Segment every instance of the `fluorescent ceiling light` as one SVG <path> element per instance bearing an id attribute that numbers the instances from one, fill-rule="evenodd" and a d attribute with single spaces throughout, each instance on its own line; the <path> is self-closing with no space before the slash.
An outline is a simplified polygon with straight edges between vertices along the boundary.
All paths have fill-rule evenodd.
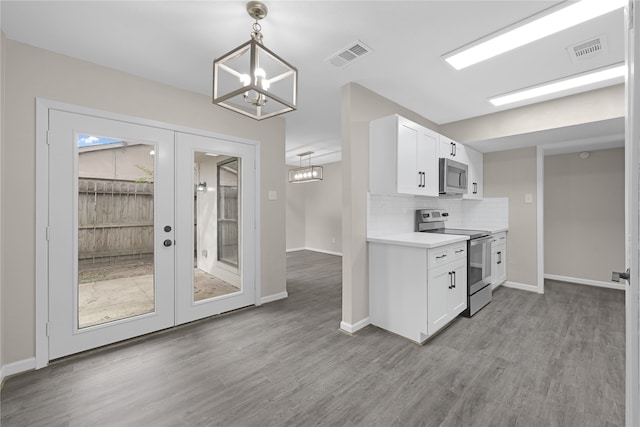
<path id="1" fill-rule="evenodd" d="M 629 0 L 583 0 L 552 13 L 503 33 L 445 58 L 453 67 L 459 70 L 543 38 L 625 6 Z"/>
<path id="2" fill-rule="evenodd" d="M 494 106 L 499 106 L 539 97 L 579 87 L 614 79 L 624 77 L 626 72 L 626 67 L 624 64 L 610 68 L 593 72 L 570 78 L 557 81 L 540 86 L 493 98 L 489 100 Z"/>

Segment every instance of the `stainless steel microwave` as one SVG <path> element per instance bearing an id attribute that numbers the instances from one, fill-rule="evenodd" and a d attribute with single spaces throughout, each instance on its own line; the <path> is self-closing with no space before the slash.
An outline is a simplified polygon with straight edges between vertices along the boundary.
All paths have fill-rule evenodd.
<path id="1" fill-rule="evenodd" d="M 461 195 L 467 193 L 468 177 L 468 165 L 446 158 L 439 158 L 439 194 L 444 195 Z"/>

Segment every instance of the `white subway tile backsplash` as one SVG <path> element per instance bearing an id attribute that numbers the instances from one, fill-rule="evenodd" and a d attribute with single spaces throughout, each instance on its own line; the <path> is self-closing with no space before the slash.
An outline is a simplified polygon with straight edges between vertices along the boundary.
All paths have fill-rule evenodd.
<path id="1" fill-rule="evenodd" d="M 369 236 L 410 232 L 414 231 L 414 220 L 415 210 L 426 208 L 447 208 L 450 214 L 446 226 L 450 228 L 484 229 L 508 228 L 508 198 L 488 198 L 478 201 L 454 199 L 443 199 L 398 195 L 388 195 L 368 194 L 368 207 L 367 230 Z"/>

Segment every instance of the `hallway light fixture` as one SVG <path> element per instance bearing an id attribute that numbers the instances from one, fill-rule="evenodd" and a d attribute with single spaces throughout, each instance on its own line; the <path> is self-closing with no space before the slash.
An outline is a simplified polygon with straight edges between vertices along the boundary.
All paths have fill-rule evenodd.
<path id="1" fill-rule="evenodd" d="M 309 151 L 298 154 L 300 161 L 300 167 L 288 170 L 288 179 L 289 183 L 303 183 L 323 180 L 323 170 L 322 166 L 317 166 L 311 165 L 311 157 L 312 151 Z M 302 166 L 303 157 L 308 157 L 308 166 Z"/>
<path id="2" fill-rule="evenodd" d="M 297 105 L 297 69 L 281 58 L 263 45 L 260 20 L 267 16 L 268 8 L 260 1 L 251 1 L 246 4 L 247 13 L 255 20 L 250 40 L 217 59 L 213 63 L 213 103 L 255 119 L 260 120 L 295 110 Z"/>
<path id="3" fill-rule="evenodd" d="M 482 40 L 467 47 L 464 47 L 444 56 L 445 60 L 458 71 L 462 69 L 543 38 L 623 7 L 627 4 L 629 0 L 582 0 L 540 17 L 540 14 L 531 18 L 525 23 L 518 23 Z"/>
<path id="4" fill-rule="evenodd" d="M 580 87 L 607 81 L 614 81 L 617 79 L 623 82 L 626 72 L 626 66 L 623 64 L 609 68 L 597 70 L 589 73 L 571 77 L 566 79 L 559 80 L 539 86 L 522 90 L 508 94 L 492 98 L 489 101 L 495 106 L 499 106 L 544 96 Z"/>
<path id="5" fill-rule="evenodd" d="M 197 186 L 197 191 L 200 192 L 205 192 L 207 189 L 207 183 L 205 182 L 200 182 Z"/>

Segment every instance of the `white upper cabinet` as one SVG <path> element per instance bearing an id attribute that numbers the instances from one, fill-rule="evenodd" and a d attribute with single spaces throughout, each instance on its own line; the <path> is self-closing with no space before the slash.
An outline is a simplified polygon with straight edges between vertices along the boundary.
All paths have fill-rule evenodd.
<path id="1" fill-rule="evenodd" d="M 483 154 L 436 132 L 398 115 L 392 115 L 372 121 L 370 125 L 369 168 L 369 191 L 373 194 L 402 194 L 439 197 L 439 158 L 448 158 L 468 165 L 468 191 L 463 197 L 467 199 L 483 199 Z"/>
<path id="2" fill-rule="evenodd" d="M 438 158 L 437 154 L 439 134 L 397 115 L 388 116 L 371 122 L 370 131 L 369 172 L 370 192 L 380 194 L 404 194 L 428 196 L 438 196 Z"/>
<path id="3" fill-rule="evenodd" d="M 464 194 L 463 198 L 468 199 L 474 199 L 479 200 L 483 198 L 483 153 L 477 151 L 469 147 L 465 147 L 466 163 L 468 166 L 468 190 L 466 194 Z"/>
<path id="4" fill-rule="evenodd" d="M 447 137 L 443 135 L 439 135 L 439 148 L 438 153 L 439 157 L 451 159 L 463 163 L 467 163 L 466 147 L 462 144 L 458 143 Z"/>

